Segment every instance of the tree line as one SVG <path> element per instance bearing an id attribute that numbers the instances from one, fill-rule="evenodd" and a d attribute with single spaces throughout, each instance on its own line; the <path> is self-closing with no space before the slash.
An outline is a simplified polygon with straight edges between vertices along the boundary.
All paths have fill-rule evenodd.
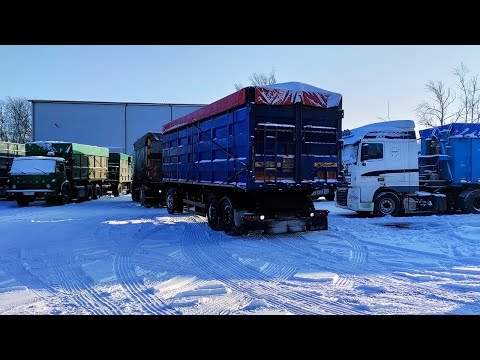
<path id="1" fill-rule="evenodd" d="M 0 141 L 4 141 L 18 143 L 25 143 L 32 140 L 32 111 L 30 102 L 24 98 L 18 98 L 6 97 L 6 100 L 0 100 Z"/>
<path id="2" fill-rule="evenodd" d="M 480 123 L 480 85 L 478 75 L 471 72 L 467 65 L 461 62 L 460 66 L 453 69 L 452 73 L 455 80 L 455 87 L 451 88 L 443 81 L 434 81 L 430 80 L 425 84 L 425 89 L 431 99 L 422 101 L 415 109 L 419 124 L 431 127 L 443 125 L 456 122 L 473 123 Z"/>

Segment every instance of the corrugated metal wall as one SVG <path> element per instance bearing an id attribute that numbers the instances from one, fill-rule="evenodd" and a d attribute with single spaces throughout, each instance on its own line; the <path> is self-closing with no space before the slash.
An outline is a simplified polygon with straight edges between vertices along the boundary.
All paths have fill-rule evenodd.
<path id="1" fill-rule="evenodd" d="M 133 143 L 141 136 L 150 131 L 155 132 L 161 132 L 164 124 L 189 113 L 202 107 L 202 105 L 166 104 L 105 103 L 81 102 L 40 102 L 32 101 L 33 107 L 33 141 L 46 141 L 51 140 L 73 142 L 91 145 L 107 147 L 111 150 L 118 152 L 133 153 Z"/>

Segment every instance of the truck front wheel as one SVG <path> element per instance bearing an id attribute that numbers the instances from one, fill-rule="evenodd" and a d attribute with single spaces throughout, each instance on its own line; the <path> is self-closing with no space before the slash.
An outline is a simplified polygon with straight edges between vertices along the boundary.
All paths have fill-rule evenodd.
<path id="1" fill-rule="evenodd" d="M 385 192 L 387 193 L 380 193 L 376 198 L 374 205 L 374 210 L 373 212 L 375 216 L 380 217 L 390 215 L 394 217 L 399 216 L 401 208 L 400 207 L 400 201 L 397 195 L 391 193 Z"/>
<path id="2" fill-rule="evenodd" d="M 68 186 L 64 186 L 62 189 L 60 199 L 60 204 L 63 205 L 68 204 L 70 201 L 70 190 Z"/>

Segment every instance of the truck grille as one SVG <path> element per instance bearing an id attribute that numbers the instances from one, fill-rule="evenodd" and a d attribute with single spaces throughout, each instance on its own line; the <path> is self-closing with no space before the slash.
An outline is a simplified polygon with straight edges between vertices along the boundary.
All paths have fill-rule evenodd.
<path id="1" fill-rule="evenodd" d="M 336 200 L 338 205 L 343 206 L 347 206 L 347 201 L 348 189 L 346 188 L 339 188 L 341 189 L 337 189 L 336 196 Z"/>

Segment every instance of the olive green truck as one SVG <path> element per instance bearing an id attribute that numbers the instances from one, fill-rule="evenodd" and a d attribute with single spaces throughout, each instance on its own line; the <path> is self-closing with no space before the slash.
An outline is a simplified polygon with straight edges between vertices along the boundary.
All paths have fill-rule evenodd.
<path id="1" fill-rule="evenodd" d="M 20 156 L 25 156 L 25 144 L 14 143 L 8 142 L 4 142 L 0 141 L 0 198 L 6 198 L 6 191 L 8 183 L 8 175 L 14 158 Z"/>
<path id="2" fill-rule="evenodd" d="M 131 188 L 133 172 L 132 163 L 132 157 L 126 154 L 117 152 L 109 152 L 108 169 L 108 177 L 104 189 L 107 191 L 111 191 L 113 196 L 117 197 L 121 195 L 125 191 L 127 194 L 131 192 Z"/>
<path id="3" fill-rule="evenodd" d="M 19 207 L 23 207 L 36 200 L 45 200 L 51 204 L 64 204 L 74 201 L 80 202 L 100 198 L 108 178 L 108 170 L 109 148 L 67 142 L 39 141 L 25 144 L 26 156 L 14 158 L 10 172 L 7 193 L 7 198 L 17 201 Z"/>

